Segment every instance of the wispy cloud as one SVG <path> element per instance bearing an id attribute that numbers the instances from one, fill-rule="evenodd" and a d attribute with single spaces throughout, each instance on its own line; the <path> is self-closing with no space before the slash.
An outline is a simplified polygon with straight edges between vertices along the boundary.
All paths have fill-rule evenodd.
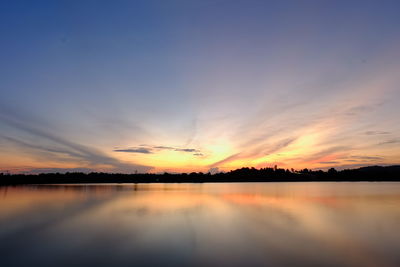
<path id="1" fill-rule="evenodd" d="M 225 164 L 234 160 L 238 159 L 240 155 L 240 153 L 235 153 L 237 154 L 233 154 L 219 161 L 215 162 L 208 167 L 212 168 L 224 165 Z"/>
<path id="2" fill-rule="evenodd" d="M 263 143 L 250 146 L 246 148 L 244 146 L 243 151 L 231 155 L 208 166 L 210 167 L 220 167 L 225 164 L 236 160 L 243 159 L 249 159 L 253 158 L 262 157 L 278 152 L 287 147 L 294 142 L 298 138 L 295 137 L 287 138 L 275 142 Z"/>
<path id="3" fill-rule="evenodd" d="M 174 150 L 175 148 L 174 147 L 166 146 L 155 146 L 152 148 L 156 149 L 165 150 Z"/>
<path id="4" fill-rule="evenodd" d="M 306 162 L 311 162 L 315 161 L 320 162 L 321 160 L 322 159 L 332 155 L 333 154 L 343 152 L 348 150 L 348 148 L 344 146 L 335 146 L 328 148 L 318 152 L 312 154 L 302 159 Z"/>
<path id="5" fill-rule="evenodd" d="M 347 158 L 358 160 L 380 160 L 384 159 L 383 157 L 377 156 L 350 156 Z"/>
<path id="6" fill-rule="evenodd" d="M 390 144 L 400 143 L 400 139 L 392 139 L 379 143 L 379 145 L 383 145 Z"/>
<path id="7" fill-rule="evenodd" d="M 147 154 L 151 154 L 153 153 L 150 149 L 146 148 L 139 147 L 139 148 L 120 149 L 115 149 L 112 151 L 117 152 L 135 153 Z"/>
<path id="8" fill-rule="evenodd" d="M 376 105 L 360 105 L 351 108 L 346 111 L 345 114 L 349 116 L 353 116 L 361 114 L 372 111 L 376 108 Z"/>
<path id="9" fill-rule="evenodd" d="M 117 152 L 133 153 L 150 154 L 154 154 L 160 151 L 167 150 L 179 152 L 189 153 L 193 153 L 193 156 L 203 156 L 203 155 L 199 149 L 189 148 L 182 148 L 178 147 L 157 145 L 155 146 L 146 145 L 142 145 L 138 147 L 137 147 L 122 149 L 115 149 L 112 151 Z"/>
<path id="10" fill-rule="evenodd" d="M 367 131 L 363 134 L 368 135 L 386 135 L 390 134 L 390 132 L 384 131 Z"/>
<path id="11" fill-rule="evenodd" d="M 146 172 L 153 168 L 152 167 L 142 165 L 127 163 L 107 155 L 97 149 L 93 148 L 89 146 L 70 141 L 58 135 L 51 133 L 48 127 L 41 127 L 38 119 L 33 126 L 30 123 L 30 119 L 24 117 L 24 114 L 15 114 L 8 112 L 4 112 L 4 110 L 0 110 L 0 123 L 7 125 L 26 137 L 23 141 L 22 139 L 3 135 L 1 137 L 21 149 L 33 154 L 39 154 L 45 157 L 50 161 L 61 161 L 63 164 L 66 160 L 80 164 L 94 166 L 109 166 L 110 170 L 121 172 L 131 172 L 137 170 L 137 171 Z"/>
<path id="12" fill-rule="evenodd" d="M 271 146 L 266 150 L 263 152 L 267 155 L 270 154 L 275 153 L 288 146 L 294 142 L 297 138 L 288 138 L 283 140 L 282 140 Z"/>
<path id="13" fill-rule="evenodd" d="M 199 152 L 199 150 L 190 148 L 178 148 L 174 149 L 175 151 L 184 152 L 191 152 L 189 153 L 195 152 Z"/>

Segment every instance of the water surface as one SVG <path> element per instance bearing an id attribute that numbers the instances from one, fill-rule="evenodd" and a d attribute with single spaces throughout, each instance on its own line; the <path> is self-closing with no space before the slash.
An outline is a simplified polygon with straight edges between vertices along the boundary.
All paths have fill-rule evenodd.
<path id="1" fill-rule="evenodd" d="M 142 184 L 120 185 L 51 185 L 0 187 L 0 266 L 214 266 L 275 266 L 280 265 L 303 266 L 400 266 L 400 183 L 239 183 L 235 184 Z"/>

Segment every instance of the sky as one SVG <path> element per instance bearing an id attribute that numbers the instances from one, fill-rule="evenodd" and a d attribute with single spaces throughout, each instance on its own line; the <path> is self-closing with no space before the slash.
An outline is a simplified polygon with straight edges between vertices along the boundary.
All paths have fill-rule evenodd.
<path id="1" fill-rule="evenodd" d="M 242 167 L 265 167 L 326 169 L 333 167 L 341 169 L 372 165 L 400 165 L 400 1 L 300 1 L 172 0 L 120 1 L 21 1 L 0 1 L 0 171 L 36 173 L 58 171 L 157 172 L 227 171 Z"/>

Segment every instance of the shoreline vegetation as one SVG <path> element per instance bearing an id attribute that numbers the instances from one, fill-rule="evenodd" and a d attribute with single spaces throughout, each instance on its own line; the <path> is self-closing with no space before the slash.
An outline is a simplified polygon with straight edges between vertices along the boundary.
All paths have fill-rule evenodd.
<path id="1" fill-rule="evenodd" d="M 382 181 L 400 181 L 400 165 L 392 166 L 372 166 L 338 171 L 333 168 L 326 171 L 318 170 L 315 171 L 307 169 L 299 170 L 275 168 L 263 168 L 259 169 L 246 167 L 226 172 L 214 173 L 216 174 L 198 172 L 186 173 L 140 174 L 136 173 L 132 174 L 92 172 L 90 173 L 77 172 L 55 173 L 29 174 L 8 174 L 0 173 L 0 185 L 44 184 L 69 184 L 92 183 L 201 183 L 224 182 L 314 182 L 367 181 L 375 182 Z"/>

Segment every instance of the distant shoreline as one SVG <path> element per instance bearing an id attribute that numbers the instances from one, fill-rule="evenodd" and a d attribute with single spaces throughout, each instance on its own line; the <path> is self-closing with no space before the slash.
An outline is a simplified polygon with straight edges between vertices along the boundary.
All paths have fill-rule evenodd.
<path id="1" fill-rule="evenodd" d="M 165 173 L 163 174 L 133 174 L 111 173 L 87 173 L 77 172 L 57 173 L 35 174 L 8 174 L 0 173 L 0 185 L 46 184 L 94 184 L 115 183 L 119 184 L 124 183 L 220 183 L 243 182 L 381 182 L 400 182 L 400 165 L 394 166 L 372 166 L 346 170 L 338 171 L 332 168 L 327 171 L 313 171 L 306 169 L 298 171 L 275 168 L 263 168 L 259 169 L 251 168 L 243 168 L 224 173 L 218 173 L 214 174 L 197 172 L 176 174 Z"/>

